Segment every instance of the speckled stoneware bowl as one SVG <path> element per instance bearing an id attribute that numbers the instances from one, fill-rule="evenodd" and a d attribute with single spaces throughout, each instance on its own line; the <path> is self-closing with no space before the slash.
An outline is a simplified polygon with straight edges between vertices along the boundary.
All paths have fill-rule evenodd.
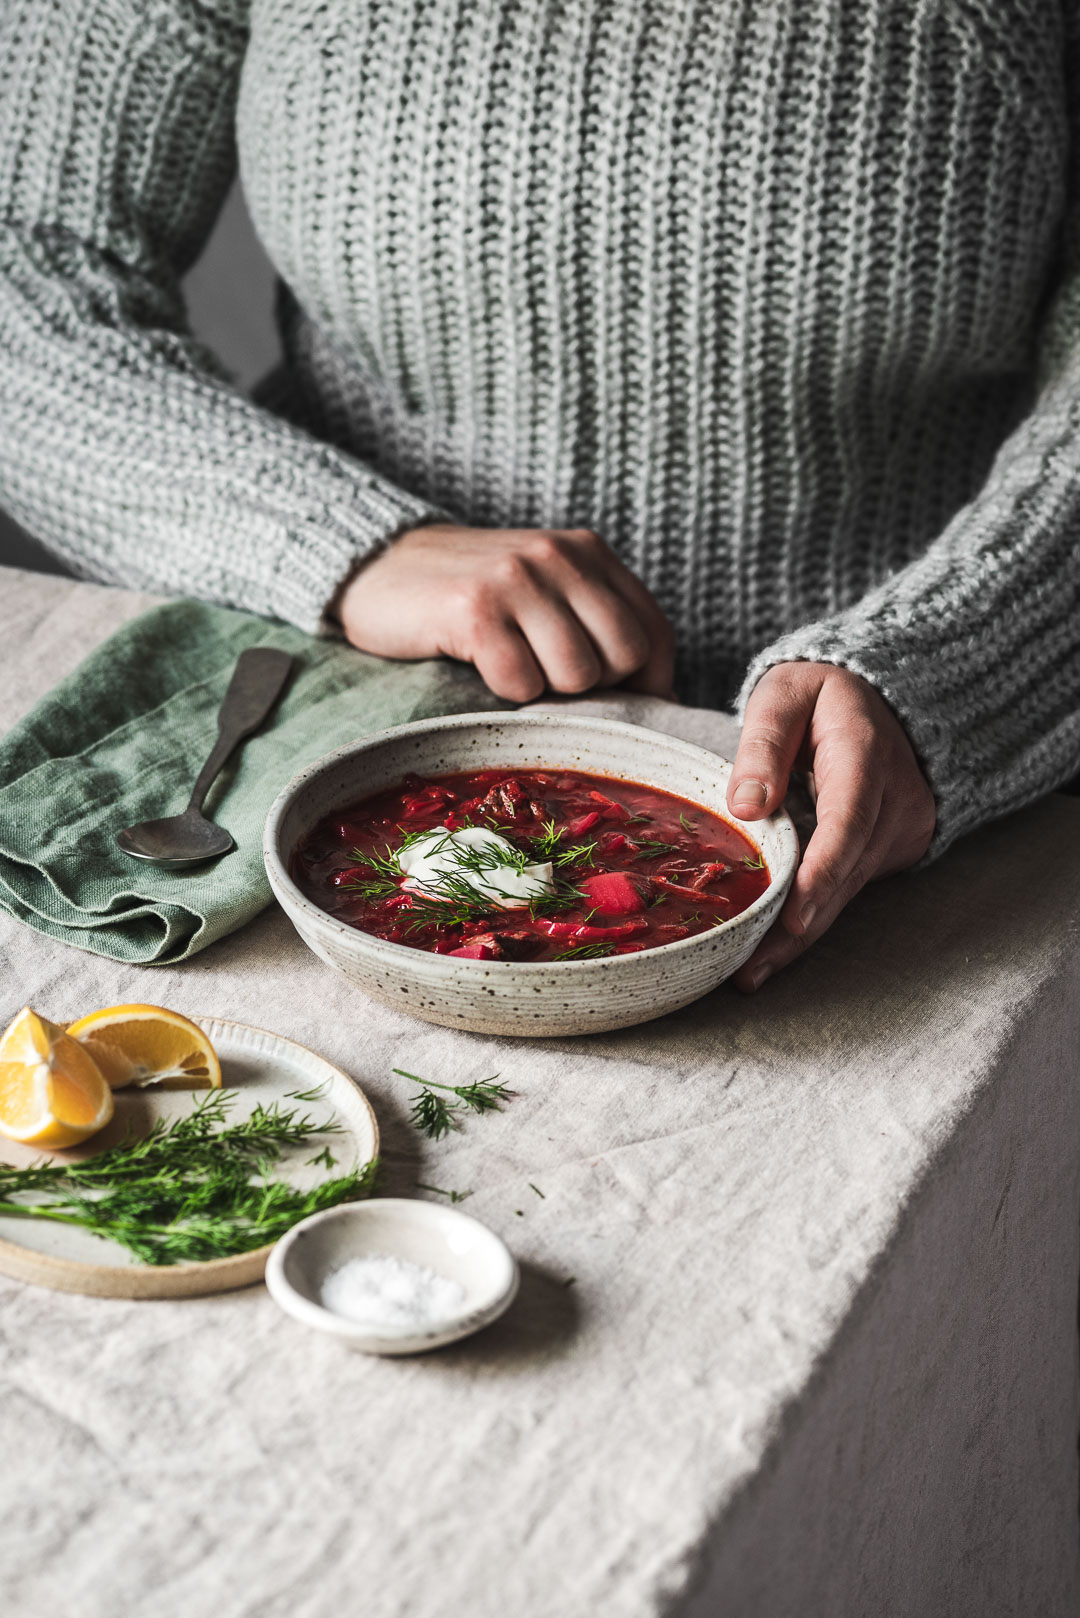
<path id="1" fill-rule="evenodd" d="M 687 1005 L 716 987 L 748 958 L 777 915 L 799 861 L 796 831 L 785 813 L 754 824 L 741 822 L 727 810 L 724 796 L 732 765 L 704 749 L 635 725 L 568 714 L 471 714 L 427 720 L 386 730 L 331 753 L 299 773 L 273 802 L 264 831 L 264 858 L 271 887 L 303 939 L 315 953 L 366 994 L 440 1025 L 500 1035 L 549 1036 L 608 1030 L 648 1021 Z M 423 776 L 499 767 L 575 770 L 630 780 L 670 792 L 715 812 L 743 831 L 764 857 L 772 879 L 768 888 L 746 911 L 706 933 L 626 956 L 563 962 L 483 962 L 438 955 L 378 939 L 329 916 L 302 893 L 289 874 L 289 858 L 299 841 L 324 815 L 398 784 L 409 771 Z"/>

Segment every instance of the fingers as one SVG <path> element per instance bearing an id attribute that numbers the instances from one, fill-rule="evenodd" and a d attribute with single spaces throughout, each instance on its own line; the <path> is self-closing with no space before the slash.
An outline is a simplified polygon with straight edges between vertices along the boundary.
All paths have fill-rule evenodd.
<path id="1" fill-rule="evenodd" d="M 666 620 L 646 588 L 632 577 L 598 536 L 584 531 L 534 535 L 509 564 L 517 573 L 513 589 L 504 591 L 504 600 L 553 690 L 569 693 L 618 684 L 633 676 L 645 683 L 639 687 L 669 695 L 672 683 L 673 637 Z"/>
<path id="2" fill-rule="evenodd" d="M 671 624 L 645 585 L 612 556 L 613 567 L 610 574 L 610 582 L 613 588 L 632 609 L 643 629 L 646 647 L 644 660 L 623 679 L 626 689 L 671 699 L 673 695 L 675 652 L 675 635 Z"/>
<path id="3" fill-rule="evenodd" d="M 886 777 L 874 757 L 875 734 L 852 719 L 843 727 L 834 731 L 827 725 L 814 759 L 817 788 L 817 823 L 776 925 L 748 963 L 735 975 L 738 986 L 748 989 L 760 987 L 767 977 L 790 962 L 828 929 L 850 899 L 877 873 L 892 838 L 888 818 L 881 815 Z"/>
<path id="4" fill-rule="evenodd" d="M 742 733 L 727 793 L 727 803 L 732 812 L 744 820 L 755 820 L 773 813 L 783 802 L 794 763 L 802 746 L 821 683 L 814 664 L 790 664 L 771 668 L 755 686 L 746 707 Z"/>
<path id="5" fill-rule="evenodd" d="M 492 617 L 480 639 L 472 660 L 485 683 L 494 694 L 512 702 L 529 702 L 540 696 L 545 688 L 545 677 L 528 643 L 515 624 Z"/>
<path id="6" fill-rule="evenodd" d="M 764 747 L 751 728 L 751 705 L 770 676 L 765 676 L 748 704 L 746 728 L 760 776 L 770 782 L 769 803 L 773 803 L 771 769 L 781 774 L 790 757 L 791 735 L 783 736 L 784 717 L 801 708 L 791 691 L 813 692 L 812 712 L 806 725 L 803 762 L 811 770 L 816 788 L 817 824 L 776 925 L 734 978 L 740 989 L 753 990 L 823 935 L 853 896 L 870 880 L 911 866 L 926 852 L 935 828 L 934 798 L 899 719 L 874 688 L 849 671 L 825 665 L 781 665 L 769 673 L 781 676 L 754 721 L 765 719 Z"/>
<path id="7" fill-rule="evenodd" d="M 770 977 L 797 958 L 829 929 L 847 904 L 866 883 L 885 873 L 885 854 L 888 844 L 888 833 L 882 828 L 875 833 L 842 880 L 820 907 L 816 901 L 810 901 L 809 920 L 799 914 L 808 910 L 808 904 L 793 890 L 781 915 L 753 955 L 734 976 L 736 986 L 746 992 L 754 992 Z"/>

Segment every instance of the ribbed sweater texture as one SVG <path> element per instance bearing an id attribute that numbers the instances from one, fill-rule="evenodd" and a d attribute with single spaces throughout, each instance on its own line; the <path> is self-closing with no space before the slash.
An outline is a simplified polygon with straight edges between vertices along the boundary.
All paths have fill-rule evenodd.
<path id="1" fill-rule="evenodd" d="M 959 833 L 1035 798 L 1080 768 L 1080 222 L 1076 204 L 1077 0 L 160 0 L 0 0 L 0 502 L 84 576 L 230 603 L 320 632 L 334 592 L 360 559 L 432 516 L 478 525 L 595 528 L 653 591 L 677 628 L 681 694 L 710 706 L 742 701 L 766 667 L 786 658 L 840 663 L 870 680 L 900 715 L 938 798 L 937 852 Z M 280 275 L 284 368 L 254 400 L 244 397 L 187 329 L 178 281 L 204 243 L 238 164 L 257 230 Z"/>

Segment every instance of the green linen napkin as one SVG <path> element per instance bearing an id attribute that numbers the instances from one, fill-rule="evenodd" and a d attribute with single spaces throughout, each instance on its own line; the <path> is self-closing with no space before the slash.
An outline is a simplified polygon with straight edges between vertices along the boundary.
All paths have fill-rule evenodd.
<path id="1" fill-rule="evenodd" d="M 251 919 L 272 900 L 261 857 L 262 827 L 270 804 L 283 785 L 304 765 L 345 742 L 391 725 L 446 713 L 505 708 L 469 667 L 438 661 L 399 663 L 366 656 L 337 641 L 313 639 L 290 627 L 206 604 L 181 600 L 154 609 L 126 625 L 97 649 L 0 742 L 0 906 L 31 927 L 98 955 L 138 964 L 169 964 L 185 959 Z M 113 843 L 119 827 L 181 811 L 216 736 L 216 715 L 240 651 L 255 645 L 280 647 L 298 660 L 285 694 L 260 731 L 246 741 L 210 791 L 206 811 L 235 837 L 237 849 L 204 867 L 170 871 L 130 860 Z"/>

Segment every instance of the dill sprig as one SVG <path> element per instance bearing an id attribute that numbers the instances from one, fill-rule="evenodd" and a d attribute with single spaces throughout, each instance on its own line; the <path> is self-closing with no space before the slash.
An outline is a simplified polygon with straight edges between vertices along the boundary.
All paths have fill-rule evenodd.
<path id="1" fill-rule="evenodd" d="M 512 896 L 491 879 L 493 872 L 511 870 L 521 875 L 529 864 L 539 863 L 532 851 L 515 847 L 509 857 L 491 846 L 465 847 L 451 844 L 458 869 L 425 879 L 426 893 L 408 891 L 409 911 L 401 913 L 400 924 L 407 934 L 431 927 L 458 928 L 472 921 L 490 919 L 499 908 L 498 898 Z M 352 851 L 357 862 L 376 872 L 374 876 L 356 878 L 342 886 L 368 902 L 375 903 L 402 893 L 400 854 L 410 843 L 431 835 L 431 830 L 410 835 L 396 851 L 387 846 L 385 855 Z M 528 910 L 530 916 L 554 914 L 579 906 L 585 896 L 571 885 L 563 883 L 552 894 L 532 895 L 527 906 L 516 905 L 512 908 Z M 481 893 L 469 878 L 479 876 L 490 891 Z M 432 852 L 437 853 L 443 844 L 436 844 Z"/>
<path id="2" fill-rule="evenodd" d="M 229 1099 L 224 1091 L 215 1091 L 198 1100 L 190 1113 L 173 1121 L 158 1120 L 142 1139 L 127 1138 L 90 1159 L 71 1163 L 42 1162 L 25 1169 L 0 1168 L 0 1216 L 43 1219 L 78 1226 L 119 1243 L 144 1263 L 159 1265 L 210 1260 L 246 1252 L 272 1242 L 309 1214 L 370 1194 L 377 1174 L 377 1160 L 303 1191 L 269 1175 L 287 1150 L 305 1144 L 314 1136 L 341 1133 L 341 1125 L 332 1120 L 319 1121 L 279 1104 L 257 1105 L 248 1119 L 227 1124 Z M 14 1197 L 44 1193 L 48 1201 L 13 1202 Z"/>
<path id="3" fill-rule="evenodd" d="M 595 959 L 609 956 L 615 953 L 615 944 L 596 941 L 595 943 L 583 943 L 570 946 L 550 957 L 556 961 L 566 961 Z"/>
<path id="4" fill-rule="evenodd" d="M 418 1084 L 422 1087 L 411 1108 L 410 1119 L 420 1132 L 436 1140 L 461 1126 L 457 1114 L 469 1110 L 479 1113 L 501 1110 L 502 1104 L 512 1099 L 516 1093 L 497 1081 L 500 1075 L 493 1075 L 491 1079 L 462 1086 L 452 1086 L 424 1079 L 405 1070 L 394 1068 L 393 1072 Z M 451 1102 L 436 1092 L 451 1094 L 457 1099 Z"/>
<path id="5" fill-rule="evenodd" d="M 759 852 L 755 857 L 744 856 L 742 860 L 743 866 L 749 870 L 759 870 L 764 869 L 764 860 Z"/>
<path id="6" fill-rule="evenodd" d="M 460 1191 L 442 1188 L 421 1182 L 417 1182 L 417 1189 L 425 1190 L 436 1195 L 447 1197 L 451 1204 L 456 1204 L 468 1199 L 473 1194 L 472 1190 Z"/>
<path id="7" fill-rule="evenodd" d="M 678 855 L 684 852 L 680 846 L 666 841 L 649 839 L 637 842 L 635 846 L 635 857 L 652 859 L 661 857 Z"/>
<path id="8" fill-rule="evenodd" d="M 552 819 L 542 823 L 540 835 L 532 839 L 530 863 L 551 862 L 556 869 L 591 864 L 596 856 L 597 839 L 572 843 L 566 842 L 566 827 L 557 827 Z"/>

